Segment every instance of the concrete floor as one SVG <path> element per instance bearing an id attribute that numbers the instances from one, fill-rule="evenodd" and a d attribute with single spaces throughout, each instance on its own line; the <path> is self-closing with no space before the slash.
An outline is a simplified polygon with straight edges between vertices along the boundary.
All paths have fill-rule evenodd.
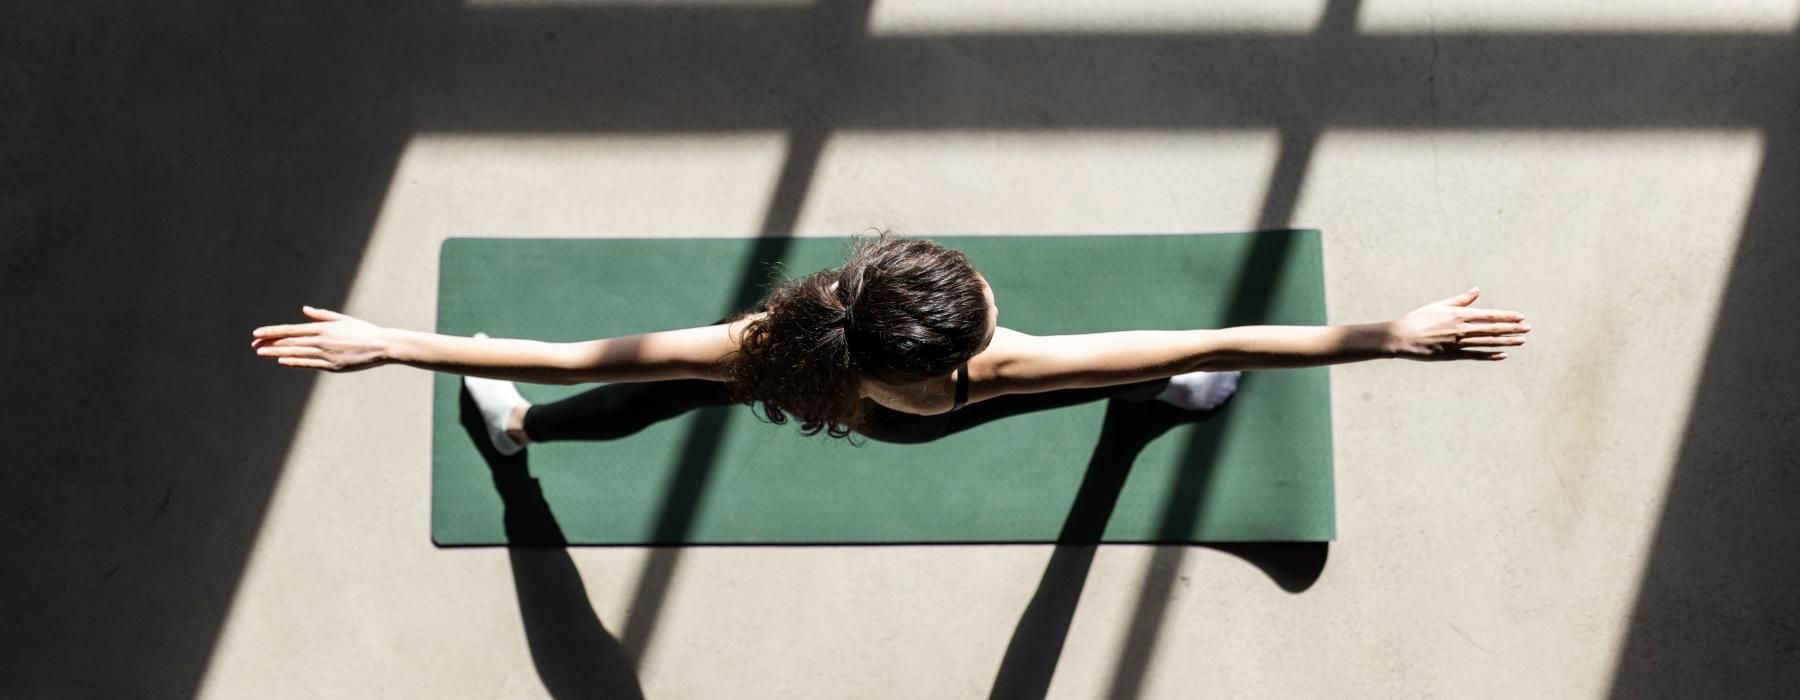
<path id="1" fill-rule="evenodd" d="M 968 3 L 410 3 L 405 10 L 299 3 L 286 7 L 27 2 L 0 12 L 0 327 L 8 455 L 0 473 L 0 697 L 575 697 L 640 690 L 648 697 L 1413 697 L 1780 696 L 1800 684 L 1800 497 L 1794 271 L 1800 268 L 1800 10 L 1791 2 L 1576 4 L 1537 1 L 1475 8 L 1414 2 L 1244 3 Z M 320 377 L 260 363 L 246 348 L 248 330 L 320 304 L 398 327 L 433 327 L 437 245 L 447 236 L 840 236 L 873 224 L 917 235 L 1209 231 L 1304 225 L 1324 230 L 1329 314 L 1338 323 L 1384 319 L 1479 283 L 1487 305 L 1526 311 L 1533 342 L 1501 366 L 1371 363 L 1332 370 L 1340 536 L 1315 584 L 1293 593 L 1236 555 L 1187 547 L 964 547 L 437 550 L 428 540 L 429 374 L 402 368 Z"/>

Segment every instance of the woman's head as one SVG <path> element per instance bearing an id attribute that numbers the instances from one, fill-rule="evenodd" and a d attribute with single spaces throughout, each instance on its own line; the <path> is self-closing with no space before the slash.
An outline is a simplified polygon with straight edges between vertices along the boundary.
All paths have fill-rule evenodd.
<path id="1" fill-rule="evenodd" d="M 857 239 L 845 265 L 785 282 L 769 293 L 767 316 L 747 325 L 730 373 L 733 396 L 742 401 L 760 401 L 770 420 L 781 424 L 792 413 L 806 435 L 823 431 L 840 438 L 861 425 L 859 382 L 865 377 L 891 384 L 904 384 L 947 374 L 985 348 L 994 334 L 998 315 L 990 288 L 964 254 L 927 240 L 882 236 Z"/>

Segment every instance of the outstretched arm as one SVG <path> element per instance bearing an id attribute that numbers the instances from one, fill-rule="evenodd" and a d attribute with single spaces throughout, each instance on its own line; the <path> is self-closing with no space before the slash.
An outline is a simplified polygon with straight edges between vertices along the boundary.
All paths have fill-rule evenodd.
<path id="1" fill-rule="evenodd" d="M 313 322 L 256 328 L 252 345 L 261 356 L 273 358 L 285 366 L 340 372 L 354 371 L 389 364 L 401 364 L 428 370 L 542 384 L 570 384 L 588 382 L 625 382 L 691 378 L 722 380 L 720 361 L 735 349 L 739 330 L 755 316 L 732 323 L 578 342 L 558 343 L 519 339 L 469 338 L 383 327 L 333 311 L 308 307 L 302 310 Z"/>
<path id="2" fill-rule="evenodd" d="M 1505 347 L 1522 345 L 1529 326 L 1518 312 L 1470 308 L 1480 291 L 1473 290 L 1423 307 L 1393 322 L 1356 325 L 1326 326 L 1246 326 L 1213 330 L 1135 331 L 1036 337 L 1008 331 L 996 339 L 971 372 L 971 402 L 1002 395 L 1125 384 L 1195 371 L 1220 371 L 1310 367 L 1385 358 L 1425 360 L 1505 360 Z"/>

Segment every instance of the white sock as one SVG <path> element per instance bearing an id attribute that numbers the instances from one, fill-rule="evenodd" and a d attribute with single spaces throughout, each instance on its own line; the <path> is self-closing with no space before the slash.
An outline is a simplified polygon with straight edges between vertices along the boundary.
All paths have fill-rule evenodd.
<path id="1" fill-rule="evenodd" d="M 464 376 L 464 383 L 478 407 L 493 445 L 501 455 L 511 456 L 525 448 L 505 432 L 507 421 L 516 406 L 529 403 L 517 390 L 515 385 L 509 381 Z M 486 338 L 486 333 L 477 333 L 475 337 Z"/>
<path id="2" fill-rule="evenodd" d="M 1201 411 L 1214 409 L 1224 403 L 1236 390 L 1240 372 L 1191 372 L 1170 377 L 1168 386 L 1156 395 L 1155 399 L 1189 410 Z"/>

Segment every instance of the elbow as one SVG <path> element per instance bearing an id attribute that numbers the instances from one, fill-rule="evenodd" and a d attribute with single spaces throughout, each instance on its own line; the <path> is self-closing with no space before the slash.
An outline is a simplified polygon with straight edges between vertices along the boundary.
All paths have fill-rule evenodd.
<path id="1" fill-rule="evenodd" d="M 584 353 L 580 343 L 550 343 L 545 365 L 548 370 L 542 383 L 567 386 L 602 380 L 594 378 L 595 370 L 593 358 Z"/>
<path id="2" fill-rule="evenodd" d="M 1238 368 L 1222 353 L 1208 353 L 1198 357 L 1190 366 L 1188 372 L 1215 372 L 1230 371 Z"/>
<path id="3" fill-rule="evenodd" d="M 1190 343 L 1188 347 L 1186 372 L 1202 371 L 1209 372 L 1231 371 L 1241 369 L 1242 354 L 1234 349 L 1230 341 L 1232 329 L 1205 329 L 1188 331 Z"/>

